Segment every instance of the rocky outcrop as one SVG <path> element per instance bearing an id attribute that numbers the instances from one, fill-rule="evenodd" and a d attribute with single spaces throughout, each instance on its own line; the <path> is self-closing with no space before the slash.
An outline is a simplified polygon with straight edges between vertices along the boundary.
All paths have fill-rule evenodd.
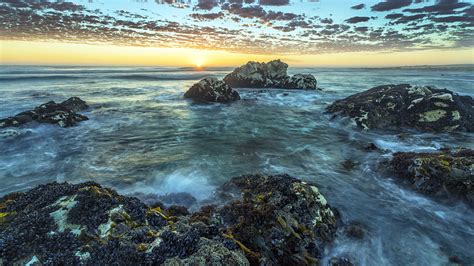
<path id="1" fill-rule="evenodd" d="M 74 185 L 65 183 L 52 183 L 39 186 L 27 192 L 10 194 L 0 199 L 0 262 L 6 265 L 33 263 L 63 265 L 91 264 L 98 265 L 159 265 L 204 265 L 295 264 L 300 265 L 317 263 L 326 243 L 333 239 L 336 226 L 335 215 L 316 187 L 285 175 L 277 176 L 256 176 L 235 177 L 217 190 L 219 198 L 228 202 L 221 206 L 205 206 L 198 212 L 191 214 L 174 213 L 160 204 L 146 205 L 137 198 L 121 196 L 114 191 L 91 182 Z"/>
<path id="2" fill-rule="evenodd" d="M 404 180 L 416 190 L 426 194 L 444 197 L 449 196 L 466 200 L 472 206 L 474 206 L 474 150 L 465 149 L 455 151 L 443 150 L 433 153 L 423 153 L 403 152 L 395 153 L 389 165 L 395 176 Z"/>
<path id="3" fill-rule="evenodd" d="M 88 119 L 86 116 L 75 113 L 88 108 L 86 102 L 77 97 L 72 97 L 61 103 L 57 103 L 53 101 L 48 102 L 39 106 L 32 110 L 23 112 L 11 117 L 4 119 L 0 119 L 0 128 L 9 127 L 16 127 L 32 121 L 43 123 L 57 124 L 62 127 L 68 127 L 76 125 L 77 123 Z"/>
<path id="4" fill-rule="evenodd" d="M 231 73 L 224 77 L 224 81 L 232 87 L 237 88 L 272 88 L 295 89 L 317 89 L 317 83 L 314 75 L 304 74 L 297 74 L 291 77 L 287 73 L 288 65 L 280 60 L 274 60 L 267 63 L 260 63 L 251 61 L 244 65 L 237 68 Z"/>
<path id="5" fill-rule="evenodd" d="M 422 87 L 405 84 L 398 85 L 387 85 L 379 86 L 363 92 L 355 94 L 344 99 L 336 101 L 327 108 L 327 112 L 346 117 L 351 117 L 360 128 L 367 129 L 393 127 L 408 127 L 428 131 L 463 131 L 474 132 L 474 100 L 469 96 L 460 96 L 446 89 L 439 89 L 429 86 Z"/>
<path id="6" fill-rule="evenodd" d="M 228 85 L 224 82 L 217 79 L 213 77 L 209 77 L 203 79 L 197 83 L 192 86 L 184 95 L 185 98 L 189 98 L 193 99 L 197 101 L 206 102 L 222 102 L 222 103 L 235 101 L 240 100 L 240 96 L 238 92 L 234 90 Z"/>

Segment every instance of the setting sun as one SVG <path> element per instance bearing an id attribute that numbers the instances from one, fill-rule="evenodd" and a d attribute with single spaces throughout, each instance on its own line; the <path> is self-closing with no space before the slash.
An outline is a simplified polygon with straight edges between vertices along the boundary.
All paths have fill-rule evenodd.
<path id="1" fill-rule="evenodd" d="M 199 68 L 203 67 L 205 60 L 202 58 L 197 58 L 193 60 L 193 64 L 198 68 Z"/>

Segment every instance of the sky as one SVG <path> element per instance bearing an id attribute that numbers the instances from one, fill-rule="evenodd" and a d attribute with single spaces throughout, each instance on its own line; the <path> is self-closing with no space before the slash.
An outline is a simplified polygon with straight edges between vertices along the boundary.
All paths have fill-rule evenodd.
<path id="1" fill-rule="evenodd" d="M 382 66 L 460 64 L 474 64 L 474 0 L 301 0 L 82 0 L 72 1 L 2 0 L 0 4 L 0 64 L 127 65 L 172 66 L 234 66 L 250 61 L 267 61 L 278 58 L 297 66 Z"/>

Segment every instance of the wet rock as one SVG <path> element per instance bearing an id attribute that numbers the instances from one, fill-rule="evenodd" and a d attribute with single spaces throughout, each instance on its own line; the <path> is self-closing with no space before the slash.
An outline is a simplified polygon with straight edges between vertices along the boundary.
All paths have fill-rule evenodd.
<path id="1" fill-rule="evenodd" d="M 230 201 L 222 206 L 208 206 L 193 214 L 188 214 L 184 207 L 172 206 L 166 209 L 162 203 L 150 206 L 136 198 L 123 196 L 94 182 L 90 182 L 74 185 L 66 183 L 48 183 L 23 193 L 13 193 L 0 198 L 0 257 L 5 264 L 24 264 L 31 261 L 41 264 L 67 265 L 71 264 L 118 265 L 130 264 L 147 265 L 193 265 L 197 264 L 244 265 L 263 263 L 283 264 L 287 263 L 308 264 L 318 263 L 325 244 L 333 239 L 336 228 L 334 214 L 324 198 L 314 186 L 285 175 L 275 176 L 256 176 L 235 177 L 218 189 L 218 194 L 229 194 Z"/>
<path id="2" fill-rule="evenodd" d="M 185 98 L 189 98 L 193 99 L 197 101 L 206 102 L 222 102 L 222 103 L 235 101 L 240 100 L 240 96 L 238 92 L 234 90 L 228 85 L 224 82 L 217 79 L 213 77 L 209 77 L 203 79 L 197 83 L 192 86 L 184 95 Z"/>
<path id="3" fill-rule="evenodd" d="M 267 63 L 260 63 L 251 61 L 244 65 L 237 68 L 231 73 L 224 77 L 224 81 L 232 87 L 239 88 L 273 88 L 296 89 L 317 89 L 317 83 L 314 75 L 304 74 L 297 74 L 291 77 L 287 73 L 288 65 L 280 60 L 274 60 Z"/>
<path id="4" fill-rule="evenodd" d="M 350 171 L 354 169 L 360 164 L 359 162 L 348 159 L 341 162 L 341 164 L 342 168 L 345 170 Z"/>
<path id="5" fill-rule="evenodd" d="M 346 226 L 344 230 L 345 235 L 346 235 L 351 238 L 356 239 L 363 239 L 365 235 L 366 231 L 365 225 L 359 222 L 355 221 L 353 221 Z"/>
<path id="6" fill-rule="evenodd" d="M 393 127 L 408 127 L 428 131 L 454 131 L 452 130 L 474 132 L 474 100 L 469 96 L 460 96 L 453 92 L 446 89 L 439 89 L 429 86 L 419 87 L 406 84 L 388 85 L 379 86 L 363 92 L 355 94 L 344 99 L 336 101 L 327 108 L 327 112 L 332 113 L 336 116 L 351 117 L 359 128 L 366 129 Z"/>
<path id="7" fill-rule="evenodd" d="M 350 259 L 342 257 L 335 257 L 331 258 L 328 264 L 330 265 L 328 266 L 352 266 L 354 265 L 351 261 Z"/>
<path id="8" fill-rule="evenodd" d="M 283 86 L 283 88 L 290 89 L 298 89 L 313 90 L 317 88 L 317 83 L 316 79 L 313 75 L 307 74 L 296 74 L 291 77 L 287 79 L 286 83 Z"/>
<path id="9" fill-rule="evenodd" d="M 452 196 L 466 200 L 472 206 L 474 206 L 474 151 L 469 149 L 462 149 L 455 151 L 443 150 L 433 153 L 423 153 L 403 152 L 395 153 L 389 165 L 395 176 L 404 180 L 412 186 L 416 190 L 429 195 Z"/>
<path id="10" fill-rule="evenodd" d="M 61 103 L 56 103 L 53 101 L 48 102 L 39 106 L 32 110 L 23 112 L 11 117 L 0 119 L 0 128 L 15 126 L 15 127 L 34 121 L 41 123 L 46 123 L 55 124 L 64 127 L 68 127 L 73 126 L 82 121 L 88 120 L 87 116 L 75 113 L 88 108 L 88 105 L 84 101 L 77 97 L 73 97 Z"/>
<path id="11" fill-rule="evenodd" d="M 261 175 L 248 175 L 234 178 L 222 185 L 219 190 L 220 195 L 227 195 L 232 198 L 238 190 L 241 194 L 241 198 L 230 202 L 213 214 L 213 218 L 217 217 L 225 226 L 225 233 L 226 237 L 235 241 L 245 252 L 251 264 L 300 265 L 315 264 L 319 263 L 325 244 L 333 240 L 336 228 L 336 219 L 330 207 L 315 185 L 306 183 L 286 175 L 265 176 Z"/>

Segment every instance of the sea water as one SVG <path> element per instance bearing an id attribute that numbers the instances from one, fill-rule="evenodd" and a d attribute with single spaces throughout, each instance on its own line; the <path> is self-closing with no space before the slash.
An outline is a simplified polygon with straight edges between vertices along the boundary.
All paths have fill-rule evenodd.
<path id="1" fill-rule="evenodd" d="M 470 265 L 474 264 L 474 211 L 463 204 L 437 201 L 408 189 L 381 169 L 380 162 L 388 159 L 396 151 L 434 151 L 443 147 L 459 147 L 474 148 L 474 134 L 464 133 L 434 134 L 408 130 L 376 130 L 368 132 L 359 130 L 348 120 L 331 120 L 324 110 L 331 102 L 378 85 L 406 83 L 414 85 L 433 85 L 465 95 L 474 96 L 474 73 L 471 68 L 352 69 L 309 68 L 291 69 L 290 75 L 298 72 L 315 74 L 321 91 L 239 89 L 242 100 L 231 104 L 200 104 L 183 98 L 184 92 L 199 79 L 208 76 L 221 78 L 233 69 L 213 68 L 198 71 L 192 68 L 31 66 L 1 66 L 0 71 L 0 117 L 8 117 L 52 100 L 59 102 L 76 95 L 89 103 L 91 108 L 83 112 L 90 119 L 70 128 L 61 128 L 55 125 L 31 123 L 15 129 L 15 134 L 0 137 L 0 196 L 15 191 L 23 191 L 48 182 L 72 182 L 95 181 L 125 194 L 144 193 L 162 194 L 187 191 L 200 200 L 208 198 L 216 186 L 235 176 L 255 173 L 270 174 L 285 173 L 317 184 L 329 203 L 340 211 L 343 222 L 358 221 L 368 227 L 364 240 L 349 239 L 341 233 L 326 251 L 324 261 L 334 256 L 350 257 L 357 265 L 448 265 L 450 256 L 457 256 Z M 372 142 L 386 152 L 382 153 L 364 151 L 361 147 Z M 349 159 L 356 167 L 348 169 L 341 164 Z"/>

